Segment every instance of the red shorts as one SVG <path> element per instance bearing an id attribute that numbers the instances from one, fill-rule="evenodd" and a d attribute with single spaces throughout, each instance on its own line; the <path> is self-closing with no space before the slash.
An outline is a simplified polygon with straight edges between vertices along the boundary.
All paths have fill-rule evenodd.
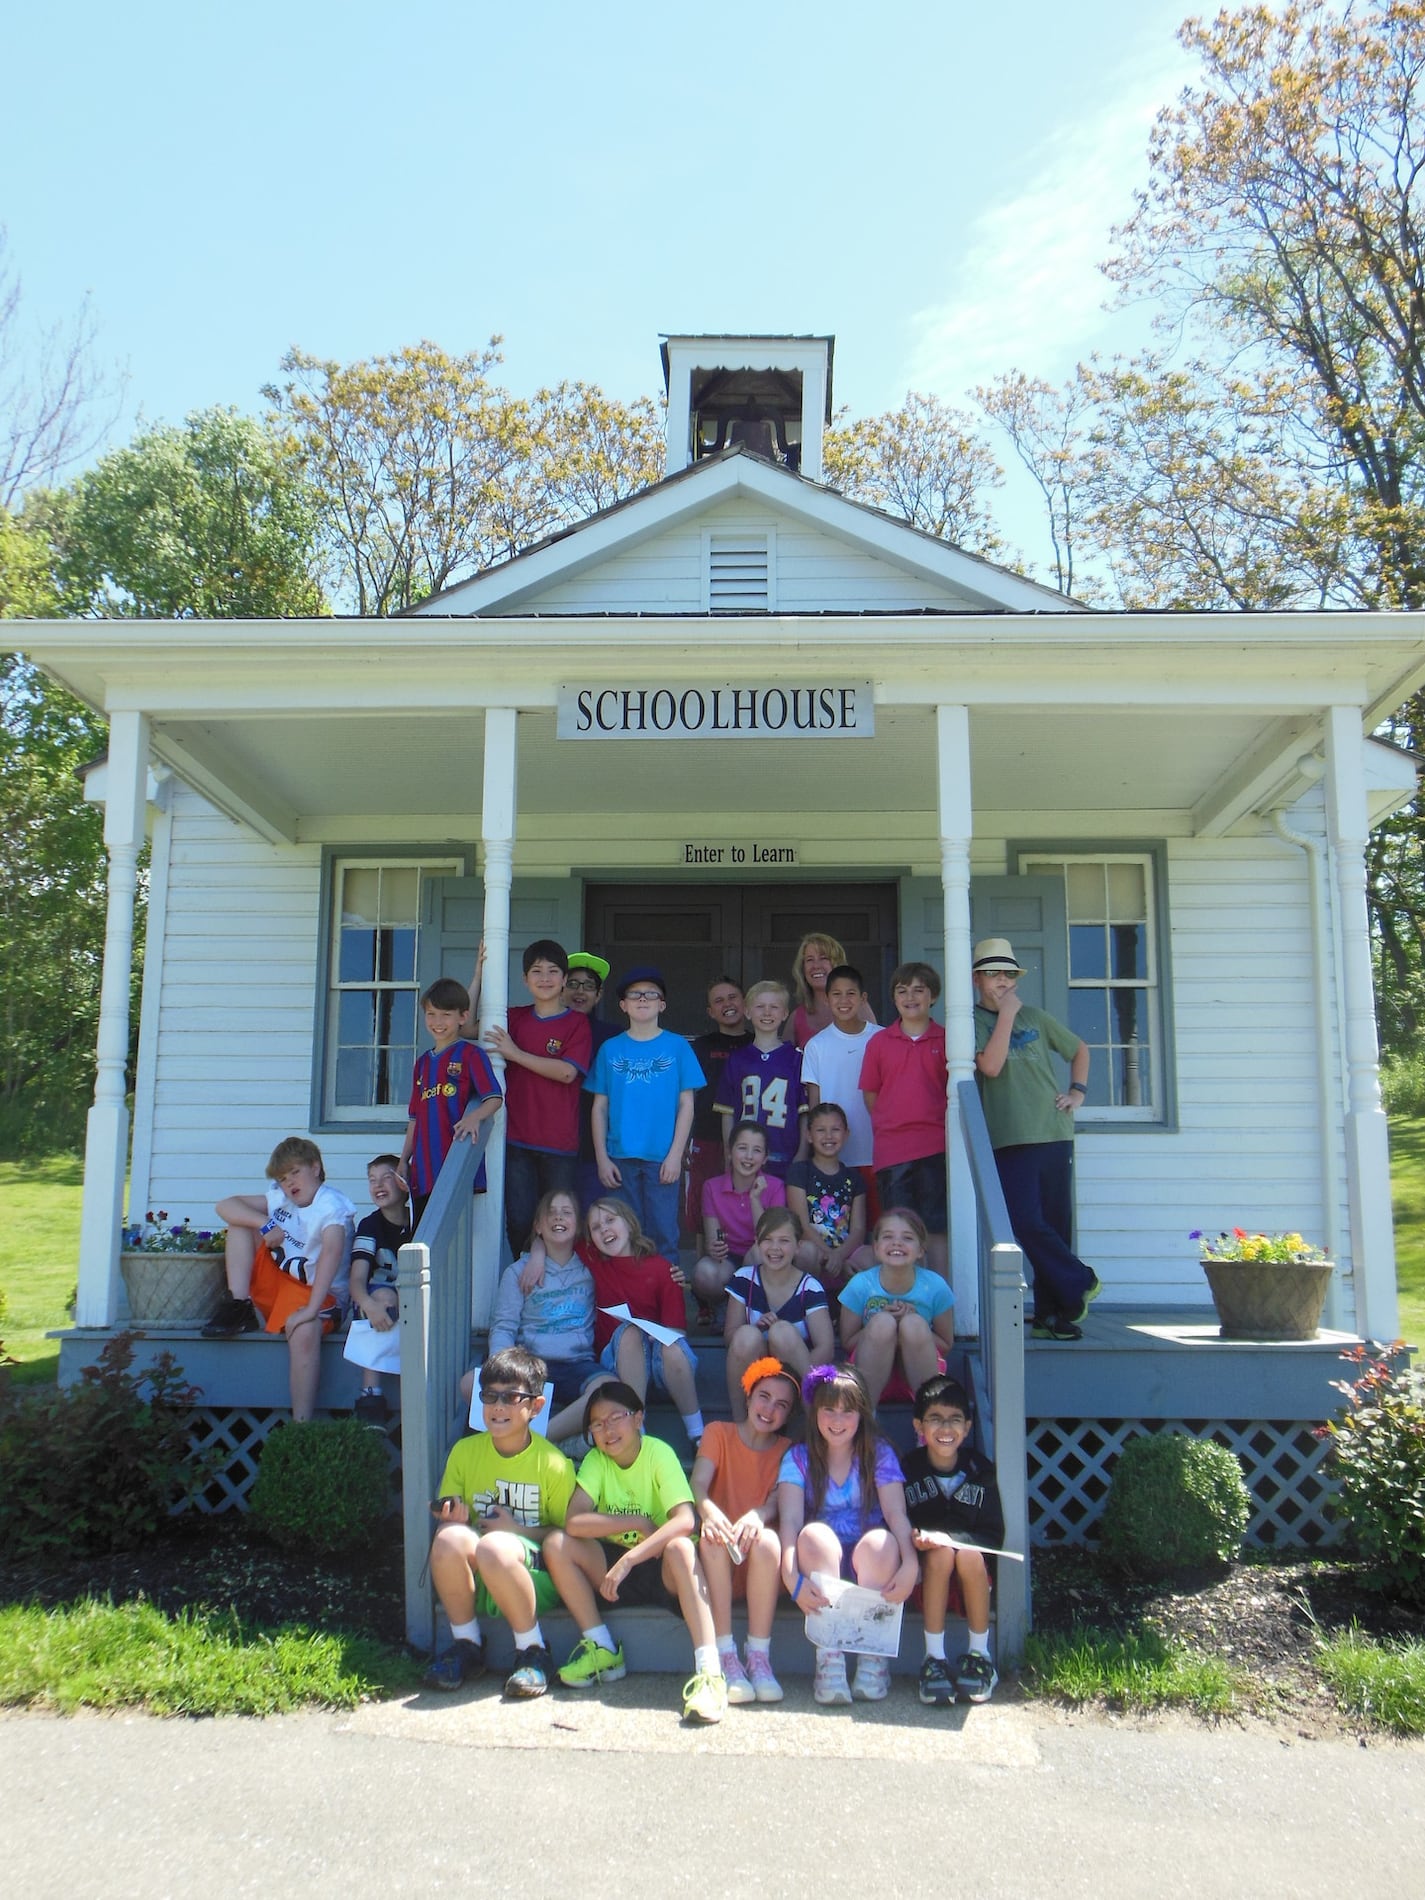
<path id="1" fill-rule="evenodd" d="M 878 1402 L 913 1403 L 914 1394 L 907 1382 L 900 1364 L 898 1355 L 887 1383 Z M 947 1363 L 943 1352 L 937 1347 L 937 1366 L 939 1373 L 945 1374 Z M 855 1365 L 856 1353 L 854 1345 L 849 1354 L 851 1363 Z"/>
<path id="2" fill-rule="evenodd" d="M 958 1573 L 953 1571 L 948 1581 L 947 1608 L 947 1617 L 965 1617 L 965 1606 Z M 922 1595 L 922 1583 L 918 1581 L 906 1606 L 913 1612 L 921 1612 L 923 1608 Z M 925 1553 L 920 1554 L 922 1561 Z"/>
<path id="3" fill-rule="evenodd" d="M 250 1292 L 253 1305 L 265 1320 L 267 1333 L 282 1333 L 288 1318 L 308 1305 L 310 1289 L 283 1271 L 263 1243 L 259 1242 L 256 1250 Z M 335 1296 L 330 1293 L 323 1303 L 320 1315 L 323 1335 L 334 1332 L 340 1320 L 341 1308 Z"/>

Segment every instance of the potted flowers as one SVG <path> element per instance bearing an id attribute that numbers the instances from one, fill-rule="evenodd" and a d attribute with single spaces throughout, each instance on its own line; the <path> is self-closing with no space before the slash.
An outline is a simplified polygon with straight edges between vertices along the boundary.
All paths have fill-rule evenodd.
<path id="1" fill-rule="evenodd" d="M 1212 1237 L 1197 1229 L 1189 1236 L 1199 1243 L 1201 1263 L 1210 1287 L 1223 1338 L 1268 1341 L 1310 1340 L 1316 1335 L 1334 1267 L 1321 1248 L 1309 1244 L 1299 1232 L 1253 1233 L 1236 1226 Z"/>
<path id="2" fill-rule="evenodd" d="M 143 1222 L 122 1228 L 120 1264 L 133 1320 L 166 1324 L 201 1324 L 212 1318 L 226 1290 L 225 1259 L 226 1230 L 196 1229 L 187 1218 L 172 1224 L 167 1211 L 149 1212 Z"/>

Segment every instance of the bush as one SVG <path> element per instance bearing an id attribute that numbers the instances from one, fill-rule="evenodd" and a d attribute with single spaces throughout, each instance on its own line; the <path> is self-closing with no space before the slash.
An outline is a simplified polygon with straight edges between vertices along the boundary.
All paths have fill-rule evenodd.
<path id="1" fill-rule="evenodd" d="M 1425 1049 L 1412 1047 L 1405 1050 L 1388 1052 L 1381 1058 L 1380 1081 L 1384 1108 L 1388 1115 L 1414 1117 L 1425 1116 Z"/>
<path id="2" fill-rule="evenodd" d="M 265 1445 L 251 1501 L 253 1520 L 281 1548 L 317 1554 L 333 1554 L 355 1549 L 371 1541 L 388 1505 L 391 1486 L 387 1437 L 354 1419 L 316 1421 L 289 1426 L 270 1436 Z"/>
<path id="3" fill-rule="evenodd" d="M 1237 1457 L 1223 1446 L 1173 1433 L 1137 1437 L 1126 1446 L 1115 1467 L 1102 1521 L 1102 1549 L 1122 1570 L 1146 1577 L 1160 1577 L 1191 1566 L 1230 1562 L 1238 1554 L 1250 1515 L 1250 1500 Z"/>
<path id="4" fill-rule="evenodd" d="M 1334 1441 L 1333 1467 L 1340 1481 L 1339 1508 L 1365 1566 L 1363 1581 L 1387 1595 L 1425 1608 L 1425 1409 L 1409 1380 L 1396 1377 L 1396 1363 L 1404 1349 L 1395 1347 L 1374 1357 L 1362 1346 L 1343 1356 L 1362 1369 L 1353 1383 L 1337 1383 L 1348 1400 L 1344 1412 L 1327 1427 Z"/>
<path id="5" fill-rule="evenodd" d="M 190 1453 L 190 1409 L 198 1395 L 169 1353 L 163 1353 L 140 1379 L 131 1374 L 134 1334 L 120 1332 L 106 1343 L 96 1366 L 84 1368 L 78 1383 L 65 1389 L 0 1391 L 0 1544 L 10 1555 L 27 1556 L 58 1550 L 86 1552 L 130 1548 L 156 1533 L 175 1506 L 189 1498 L 206 1478 L 205 1465 Z"/>

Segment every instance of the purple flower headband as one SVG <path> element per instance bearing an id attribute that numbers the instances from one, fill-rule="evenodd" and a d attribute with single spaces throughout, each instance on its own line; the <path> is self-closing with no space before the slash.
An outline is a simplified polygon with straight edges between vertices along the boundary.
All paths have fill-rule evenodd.
<path id="1" fill-rule="evenodd" d="M 810 1368 L 802 1381 L 801 1392 L 804 1405 L 810 1408 L 815 1391 L 820 1385 L 830 1382 L 835 1382 L 841 1375 L 842 1368 L 834 1364 L 822 1364 Z"/>

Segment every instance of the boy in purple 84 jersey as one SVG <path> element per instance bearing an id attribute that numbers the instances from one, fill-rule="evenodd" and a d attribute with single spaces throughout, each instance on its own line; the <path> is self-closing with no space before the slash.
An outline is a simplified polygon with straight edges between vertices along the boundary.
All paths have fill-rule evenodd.
<path id="1" fill-rule="evenodd" d="M 486 1054 L 478 1044 L 461 1038 L 459 1028 L 471 1005 L 468 991 L 455 979 L 440 978 L 420 998 L 426 1024 L 435 1047 L 418 1057 L 414 1066 L 408 1125 L 401 1155 L 401 1173 L 411 1190 L 412 1226 L 417 1227 L 453 1140 L 472 1138 L 480 1123 L 496 1113 L 503 1102 L 500 1087 Z M 482 1161 L 475 1185 L 477 1192 L 485 1190 L 485 1169 Z"/>
<path id="2" fill-rule="evenodd" d="M 725 1132 L 742 1121 L 754 1121 L 767 1132 L 767 1169 L 783 1180 L 790 1164 L 805 1153 L 803 1121 L 805 1097 L 801 1076 L 802 1055 L 792 1044 L 781 1042 L 780 1031 L 791 1008 L 788 990 L 778 982 L 763 981 L 750 986 L 744 1004 L 755 1033 L 752 1042 L 732 1052 L 725 1062 L 713 1104 L 723 1119 Z"/>

